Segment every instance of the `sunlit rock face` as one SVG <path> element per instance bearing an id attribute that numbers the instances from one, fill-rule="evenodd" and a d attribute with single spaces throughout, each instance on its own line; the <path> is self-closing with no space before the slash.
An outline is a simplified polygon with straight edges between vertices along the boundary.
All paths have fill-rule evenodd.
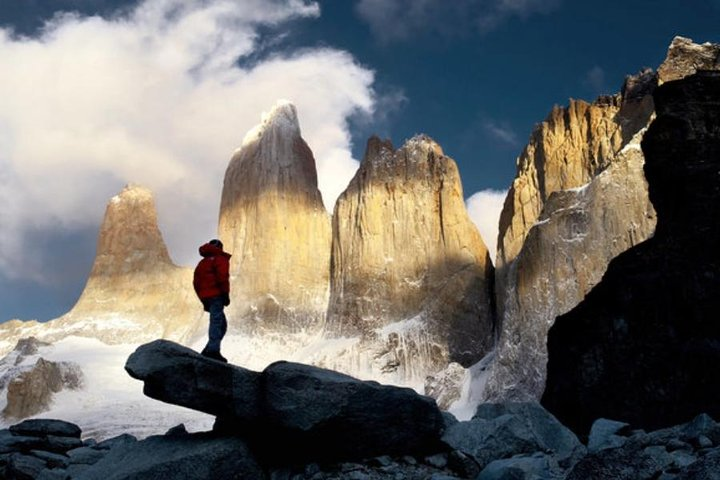
<path id="1" fill-rule="evenodd" d="M 686 39 L 676 38 L 670 46 L 666 60 L 656 74 L 648 70 L 627 78 L 621 94 L 602 98 L 591 105 L 573 100 L 567 109 L 555 108 L 546 121 L 537 127 L 528 146 L 518 160 L 518 174 L 508 195 L 501 218 L 498 248 L 498 305 L 501 323 L 497 357 L 485 394 L 489 400 L 537 400 L 544 387 L 547 356 L 546 339 L 548 330 L 557 317 L 571 310 L 601 278 L 610 260 L 653 234 L 656 220 L 654 210 L 648 199 L 647 186 L 642 170 L 644 159 L 638 145 L 653 115 L 654 107 L 651 95 L 660 80 L 692 74 L 699 67 L 717 63 L 718 45 L 697 45 Z"/>
<path id="2" fill-rule="evenodd" d="M 715 418 L 720 414 L 720 326 L 717 313 L 720 308 L 720 257 L 717 246 L 720 238 L 720 73 L 703 71 L 684 79 L 664 83 L 654 94 L 658 114 L 641 143 L 647 159 L 644 170 L 648 180 L 650 197 L 658 213 L 658 225 L 653 238 L 625 252 L 612 261 L 601 281 L 575 309 L 558 318 L 550 332 L 548 341 L 549 355 L 547 387 L 543 396 L 543 404 L 564 423 L 578 432 L 586 433 L 596 418 L 614 418 L 648 430 L 665 427 L 706 413 Z"/>
<path id="3" fill-rule="evenodd" d="M 453 360 L 466 366 L 480 359 L 491 346 L 492 330 L 491 284 L 493 269 L 486 247 L 465 209 L 460 178 L 455 162 L 443 154 L 441 147 L 427 136 L 416 136 L 396 151 L 390 143 L 374 137 L 369 140 L 366 154 L 357 173 L 344 193 L 339 197 L 333 214 L 332 274 L 327 330 L 330 335 L 362 338 L 361 343 L 377 347 L 376 357 L 385 361 L 377 367 L 386 372 L 396 371 L 406 378 L 414 373 L 423 377 L 444 368 Z"/>
<path id="4" fill-rule="evenodd" d="M 78 301 L 69 313 L 49 323 L 27 322 L 8 322 L 0 326 L 1 332 L 0 352 L 7 353 L 20 338 L 32 336 L 51 341 L 73 335 L 96 338 L 108 344 L 131 343 L 160 337 L 181 340 L 187 338 L 197 330 L 202 314 L 202 308 L 192 289 L 192 271 L 172 263 L 157 223 L 157 214 L 152 193 L 144 187 L 130 184 L 109 201 L 99 233 L 96 257 L 86 285 Z"/>
<path id="5" fill-rule="evenodd" d="M 317 173 L 313 154 L 301 135 L 295 106 L 286 102 L 279 102 L 257 127 L 248 133 L 241 148 L 234 154 L 225 174 L 220 213 L 219 235 L 227 252 L 231 253 L 231 304 L 228 310 L 231 329 L 247 331 L 295 332 L 321 329 L 328 297 L 330 244 L 330 220 L 317 187 Z"/>
<path id="6" fill-rule="evenodd" d="M 660 83 L 681 79 L 694 73 L 699 70 L 715 70 L 720 69 L 720 44 L 705 43 L 703 44 L 696 44 L 690 39 L 678 36 L 674 38 L 669 48 L 667 57 L 663 63 L 658 69 Z"/>
<path id="7" fill-rule="evenodd" d="M 192 290 L 192 270 L 173 265 L 159 229 L 153 195 L 147 188 L 131 185 L 109 201 L 99 235 L 96 258 L 86 286 L 75 307 L 65 316 L 52 324 L 56 327 L 62 326 L 70 333 L 76 330 L 109 343 L 135 342 L 147 338 L 183 338 L 193 332 L 203 311 Z"/>

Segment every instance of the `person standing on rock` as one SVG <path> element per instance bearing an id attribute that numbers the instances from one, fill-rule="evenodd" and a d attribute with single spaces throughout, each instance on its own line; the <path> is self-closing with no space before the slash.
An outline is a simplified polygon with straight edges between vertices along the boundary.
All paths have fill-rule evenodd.
<path id="1" fill-rule="evenodd" d="M 199 247 L 199 253 L 203 257 L 194 270 L 193 286 L 206 311 L 210 313 L 208 341 L 201 355 L 227 363 L 227 359 L 220 354 L 220 346 L 227 329 L 227 321 L 224 311 L 224 307 L 230 305 L 229 293 L 230 289 L 229 278 L 229 261 L 231 255 L 223 251 L 223 245 L 220 240 L 214 239 Z"/>

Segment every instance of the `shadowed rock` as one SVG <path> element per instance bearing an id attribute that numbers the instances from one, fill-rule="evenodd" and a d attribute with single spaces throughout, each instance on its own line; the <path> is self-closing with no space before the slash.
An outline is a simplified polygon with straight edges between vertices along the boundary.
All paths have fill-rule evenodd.
<path id="1" fill-rule="evenodd" d="M 166 340 L 158 340 L 139 347 L 128 359 L 125 368 L 131 377 L 145 381 L 143 392 L 151 398 L 218 416 L 234 418 L 239 420 L 250 421 L 258 418 L 260 414 L 260 374 L 252 371 L 206 358 L 190 349 Z"/>
<path id="2" fill-rule="evenodd" d="M 205 358 L 189 349 L 165 340 L 158 340 L 140 347 L 128 359 L 126 369 L 130 375 L 145 382 L 144 393 L 152 398 L 217 415 L 216 430 L 225 433 L 240 435 L 264 450 L 282 448 L 288 458 L 296 457 L 333 459 L 338 458 L 360 458 L 383 454 L 423 453 L 437 448 L 443 425 L 442 415 L 432 399 L 419 395 L 411 389 L 381 385 L 375 382 L 365 382 L 327 369 L 287 362 L 276 362 L 259 373 Z"/>
<path id="3" fill-rule="evenodd" d="M 548 338 L 548 379 L 542 403 L 562 421 L 578 432 L 587 432 L 593 420 L 602 417 L 623 421 L 642 428 L 658 428 L 689 420 L 702 411 L 716 417 L 720 415 L 720 370 L 714 367 L 720 363 L 720 323 L 716 315 L 720 307 L 720 255 L 717 247 L 720 242 L 720 72 L 702 72 L 686 79 L 665 83 L 654 94 L 658 116 L 645 135 L 642 144 L 646 159 L 645 172 L 649 185 L 649 193 L 658 215 L 658 224 L 654 237 L 624 253 L 612 261 L 603 279 L 577 308 L 557 319 Z"/>

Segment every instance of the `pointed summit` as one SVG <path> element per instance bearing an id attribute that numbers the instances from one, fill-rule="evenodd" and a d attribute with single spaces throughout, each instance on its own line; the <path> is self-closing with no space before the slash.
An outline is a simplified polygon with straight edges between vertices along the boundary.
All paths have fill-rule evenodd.
<path id="1" fill-rule="evenodd" d="M 139 185 L 129 184 L 117 195 L 110 199 L 99 234 L 97 253 L 91 276 L 104 276 L 131 272 L 152 271 L 159 265 L 173 265 L 158 226 L 154 197 L 150 190 Z"/>
<path id="2" fill-rule="evenodd" d="M 360 338 L 379 349 L 388 348 L 383 357 L 386 363 L 377 368 L 385 372 L 397 372 L 396 381 L 420 380 L 444 368 L 452 361 L 470 365 L 482 357 L 490 347 L 492 338 L 491 281 L 493 270 L 486 247 L 465 209 L 460 178 L 455 162 L 443 154 L 441 147 L 427 136 L 418 135 L 405 143 L 401 149 L 394 150 L 391 143 L 374 137 L 369 140 L 366 154 L 357 173 L 337 202 L 333 217 L 333 232 L 331 286 L 327 328 L 334 335 Z"/>
<path id="3" fill-rule="evenodd" d="M 318 189 L 316 165 L 312 152 L 301 136 L 296 109 L 290 102 L 281 101 L 267 114 L 263 115 L 262 122 L 246 135 L 241 148 L 235 152 L 226 170 L 220 210 L 219 235 L 227 251 L 235 255 L 231 262 L 232 302 L 230 309 L 230 319 L 243 327 L 288 331 L 298 331 L 321 323 L 326 305 L 329 277 L 330 221 Z"/>

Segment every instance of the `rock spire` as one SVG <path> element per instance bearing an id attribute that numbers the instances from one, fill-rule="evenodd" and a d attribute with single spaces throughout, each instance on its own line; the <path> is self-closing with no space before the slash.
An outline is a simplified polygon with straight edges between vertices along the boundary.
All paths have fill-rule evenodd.
<path id="1" fill-rule="evenodd" d="M 414 368 L 426 375 L 446 366 L 450 360 L 468 365 L 479 359 L 490 348 L 492 332 L 491 288 L 493 269 L 484 243 L 465 210 L 459 173 L 454 161 L 445 155 L 438 144 L 426 136 L 416 136 L 396 151 L 390 142 L 374 137 L 369 140 L 365 156 L 358 171 L 336 205 L 333 217 L 332 276 L 327 328 L 331 334 L 360 338 L 384 351 L 384 371 L 405 370 L 407 375 Z"/>
<path id="2" fill-rule="evenodd" d="M 232 303 L 229 309 L 232 324 L 237 328 L 277 331 L 297 331 L 320 328 L 327 303 L 329 276 L 330 238 L 330 221 L 317 186 L 317 172 L 312 152 L 302 137 L 295 107 L 287 102 L 280 102 L 264 117 L 262 123 L 247 134 L 240 149 L 235 152 L 227 168 L 224 181 L 219 222 L 219 236 L 228 252 L 234 254 L 231 264 Z"/>

